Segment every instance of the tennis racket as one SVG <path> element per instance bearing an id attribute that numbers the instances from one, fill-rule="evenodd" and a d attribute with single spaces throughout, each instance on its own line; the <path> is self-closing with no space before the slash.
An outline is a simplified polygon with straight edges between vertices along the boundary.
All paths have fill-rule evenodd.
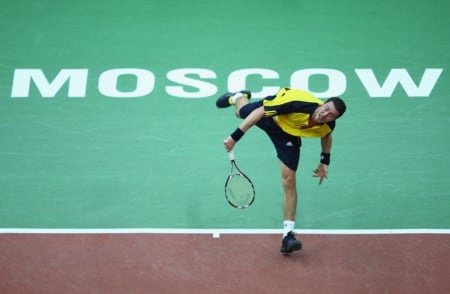
<path id="1" fill-rule="evenodd" d="M 241 209 L 249 207 L 254 202 L 255 198 L 255 191 L 254 186 L 252 182 L 249 177 L 242 172 L 237 165 L 235 159 L 233 149 L 228 153 L 231 164 L 231 168 L 230 173 L 227 178 L 225 184 L 225 193 L 226 199 L 231 206 Z"/>

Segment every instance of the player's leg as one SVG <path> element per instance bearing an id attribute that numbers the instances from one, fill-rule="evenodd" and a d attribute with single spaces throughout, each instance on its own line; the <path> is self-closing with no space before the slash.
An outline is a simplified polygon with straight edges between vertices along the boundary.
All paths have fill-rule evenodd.
<path id="1" fill-rule="evenodd" d="M 245 94 L 241 95 L 235 100 L 235 113 L 236 117 L 240 118 L 244 118 L 248 115 L 241 116 L 241 110 L 244 106 L 249 104 L 249 99 L 250 95 L 243 95 Z"/>
<path id="2" fill-rule="evenodd" d="M 236 104 L 238 100 L 243 100 L 239 98 L 247 98 L 243 101 L 251 99 L 251 92 L 247 90 L 242 90 L 242 91 L 231 93 L 233 92 L 228 92 L 219 97 L 216 101 L 216 106 L 219 108 L 225 108 Z"/>
<path id="3" fill-rule="evenodd" d="M 283 198 L 284 231 L 281 249 L 280 250 L 281 253 L 290 253 L 297 250 L 300 250 L 302 246 L 300 241 L 295 238 L 294 234 L 295 220 L 297 204 L 296 174 L 296 171 L 291 169 L 284 163 L 281 161 L 281 172 L 283 191 L 284 191 Z"/>
<path id="4" fill-rule="evenodd" d="M 281 166 L 281 170 L 282 184 L 284 192 L 283 201 L 283 212 L 285 220 L 295 221 L 297 202 L 296 178 L 296 172 L 288 167 L 280 160 Z"/>
<path id="5" fill-rule="evenodd" d="M 251 112 L 257 108 L 261 107 L 263 104 L 262 100 L 251 102 L 250 101 L 251 96 L 251 92 L 247 90 L 243 90 L 238 92 L 233 93 L 229 92 L 224 94 L 217 99 L 216 104 L 217 108 L 225 108 L 235 104 L 235 115 L 239 118 L 245 119 Z"/>
<path id="6" fill-rule="evenodd" d="M 296 169 L 297 169 L 300 156 L 300 152 L 301 140 L 298 138 L 284 136 L 283 138 L 289 140 L 277 141 L 277 152 L 280 160 L 281 170 L 281 177 L 283 189 L 283 214 L 284 218 L 283 225 L 284 230 L 282 244 L 280 252 L 285 253 L 290 253 L 297 250 L 300 250 L 302 246 L 301 242 L 295 238 L 294 234 L 297 203 L 297 196 L 298 198 L 296 183 Z"/>
<path id="7" fill-rule="evenodd" d="M 267 118 L 262 120 L 257 124 L 259 128 L 263 129 L 267 134 L 271 140 L 276 150 L 277 156 L 280 160 L 281 174 L 281 179 L 284 193 L 283 194 L 283 214 L 284 218 L 283 225 L 284 231 L 281 249 L 279 250 L 283 253 L 290 253 L 301 248 L 301 242 L 294 237 L 295 221 L 297 202 L 296 171 L 298 167 L 300 157 L 301 141 L 299 137 L 292 136 L 282 131 L 272 118 Z M 247 113 L 257 102 L 253 102 L 243 107 L 240 112 L 241 117 Z M 263 102 L 259 102 L 261 107 L 262 103 Z"/>

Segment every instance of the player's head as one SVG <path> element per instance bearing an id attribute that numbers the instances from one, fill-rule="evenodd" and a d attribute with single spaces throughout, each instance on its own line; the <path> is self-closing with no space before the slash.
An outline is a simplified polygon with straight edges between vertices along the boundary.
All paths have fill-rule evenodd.
<path id="1" fill-rule="evenodd" d="M 339 118 L 341 116 L 345 113 L 346 109 L 346 105 L 344 101 L 341 98 L 337 97 L 332 97 L 328 99 L 327 99 L 324 104 L 329 102 L 333 103 L 334 106 L 338 113 L 338 114 L 335 119 Z"/>

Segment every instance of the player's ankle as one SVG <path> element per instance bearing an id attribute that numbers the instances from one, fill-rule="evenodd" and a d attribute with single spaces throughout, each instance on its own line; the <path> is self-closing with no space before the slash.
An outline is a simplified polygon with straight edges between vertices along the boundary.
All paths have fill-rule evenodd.
<path id="1" fill-rule="evenodd" d="M 230 97 L 232 104 L 236 104 L 236 102 L 237 100 L 242 98 L 246 98 L 246 95 L 241 92 L 238 92 L 236 93 L 232 96 Z"/>
<path id="2" fill-rule="evenodd" d="M 295 227 L 295 221 L 289 220 L 284 220 L 283 225 L 283 237 L 285 237 L 290 231 L 294 231 Z"/>

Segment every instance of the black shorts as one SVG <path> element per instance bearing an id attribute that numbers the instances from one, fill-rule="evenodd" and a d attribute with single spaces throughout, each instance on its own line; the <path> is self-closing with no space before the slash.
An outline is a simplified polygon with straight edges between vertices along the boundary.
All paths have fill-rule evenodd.
<path id="1" fill-rule="evenodd" d="M 287 134 L 275 123 L 272 117 L 267 118 L 265 117 L 256 124 L 260 129 L 265 131 L 273 143 L 277 153 L 278 158 L 287 166 L 292 170 L 296 171 L 298 167 L 300 156 L 301 138 Z M 262 101 L 258 101 L 246 105 L 241 109 L 240 113 L 240 117 L 244 118 L 251 112 L 255 109 L 263 105 Z"/>
<path id="2" fill-rule="evenodd" d="M 275 148 L 277 153 L 277 157 L 287 166 L 292 170 L 296 171 L 298 167 L 300 156 L 301 138 L 287 134 L 274 122 L 273 118 L 264 118 L 257 123 L 258 127 L 265 131 L 271 140 Z"/>

